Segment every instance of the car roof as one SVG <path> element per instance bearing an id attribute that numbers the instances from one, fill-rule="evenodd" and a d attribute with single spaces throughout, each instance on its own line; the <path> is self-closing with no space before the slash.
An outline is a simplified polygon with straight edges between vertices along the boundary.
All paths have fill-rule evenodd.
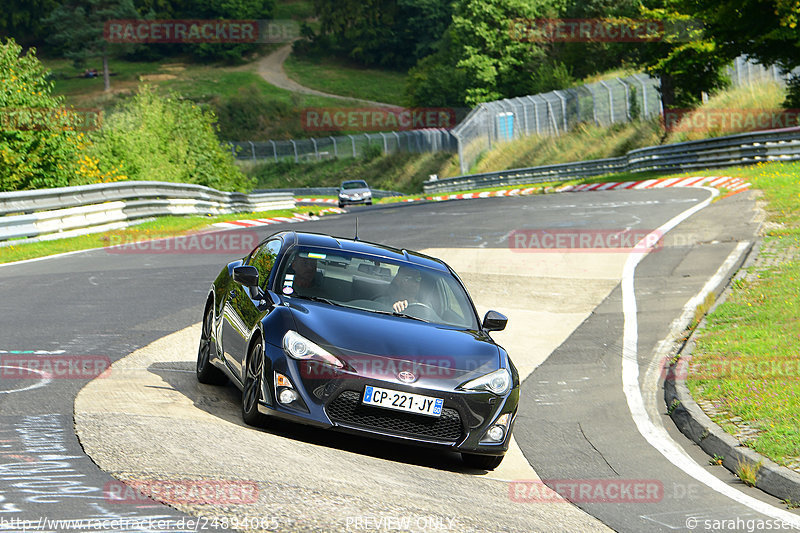
<path id="1" fill-rule="evenodd" d="M 355 183 L 367 185 L 366 181 L 362 180 L 347 180 L 342 182 L 342 185 L 349 183 Z"/>
<path id="2" fill-rule="evenodd" d="M 325 234 L 290 231 L 286 231 L 273 236 L 282 235 L 289 245 L 306 246 L 353 252 L 377 256 L 396 261 L 404 262 L 445 272 L 449 272 L 449 268 L 442 260 L 416 252 L 365 241 L 340 238 Z"/>

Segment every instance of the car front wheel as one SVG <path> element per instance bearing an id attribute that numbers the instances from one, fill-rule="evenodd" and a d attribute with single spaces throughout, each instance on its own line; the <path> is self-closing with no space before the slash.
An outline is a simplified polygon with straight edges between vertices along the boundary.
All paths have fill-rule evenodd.
<path id="1" fill-rule="evenodd" d="M 210 360 L 213 341 L 212 337 L 213 319 L 213 308 L 209 305 L 204 316 L 202 325 L 201 336 L 198 350 L 198 354 L 196 370 L 196 375 L 199 382 L 204 384 L 219 385 L 226 382 L 227 378 L 223 372 L 211 364 Z"/>

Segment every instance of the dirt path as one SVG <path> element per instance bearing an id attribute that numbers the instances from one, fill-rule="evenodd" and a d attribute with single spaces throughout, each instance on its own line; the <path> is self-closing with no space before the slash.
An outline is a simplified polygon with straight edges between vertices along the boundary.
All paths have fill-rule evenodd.
<path id="1" fill-rule="evenodd" d="M 287 76 L 283 68 L 283 63 L 291 53 L 292 47 L 291 42 L 270 54 L 262 58 L 255 64 L 257 73 L 261 76 L 269 83 L 277 87 L 294 92 L 311 95 L 321 96 L 343 100 L 353 101 L 374 106 L 394 107 L 389 104 L 327 93 L 306 87 L 301 85 Z"/>

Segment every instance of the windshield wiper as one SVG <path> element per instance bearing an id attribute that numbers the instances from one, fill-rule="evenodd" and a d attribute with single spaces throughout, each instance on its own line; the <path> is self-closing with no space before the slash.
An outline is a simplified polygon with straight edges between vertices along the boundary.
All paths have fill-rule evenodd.
<path id="1" fill-rule="evenodd" d="M 326 298 L 318 296 L 304 295 L 294 295 L 294 297 L 319 302 L 325 303 L 330 305 L 339 306 L 344 306 L 340 304 L 334 302 Z"/>
<path id="2" fill-rule="evenodd" d="M 366 310 L 380 314 L 411 319 L 427 323 L 431 323 L 431 321 L 417 317 L 402 313 L 377 310 L 365 309 Z"/>

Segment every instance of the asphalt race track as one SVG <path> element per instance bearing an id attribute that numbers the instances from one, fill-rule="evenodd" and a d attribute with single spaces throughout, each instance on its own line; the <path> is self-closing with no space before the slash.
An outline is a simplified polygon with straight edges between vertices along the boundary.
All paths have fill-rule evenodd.
<path id="1" fill-rule="evenodd" d="M 357 213 L 360 238 L 415 250 L 437 251 L 460 272 L 481 309 L 509 307 L 510 328 L 496 337 L 526 369 L 515 433 L 518 449 L 493 473 L 464 469 L 455 455 L 371 441 L 363 442 L 302 427 L 256 429 L 244 426 L 238 418 L 237 391 L 231 386 L 213 388 L 196 384 L 183 343 L 192 343 L 208 287 L 224 263 L 245 253 L 194 253 L 146 249 L 125 253 L 104 249 L 0 267 L 0 308 L 3 314 L 0 352 L 0 531 L 22 531 L 20 520 L 29 520 L 28 531 L 77 531 L 80 527 L 49 521 L 67 519 L 106 520 L 110 531 L 225 531 L 253 503 L 214 507 L 215 522 L 195 518 L 203 506 L 169 506 L 145 499 L 122 501 L 109 497 L 123 479 L 235 480 L 257 486 L 260 513 L 246 529 L 254 531 L 403 531 L 752 531 L 757 521 L 781 530 L 777 519 L 800 521 L 775 499 L 744 486 L 725 470 L 707 465 L 707 457 L 673 428 L 650 371 L 659 345 L 686 304 L 731 256 L 740 262 L 757 229 L 751 193 L 743 193 L 709 204 L 665 234 L 657 249 L 631 264 L 629 254 L 508 250 L 513 233 L 580 232 L 602 235 L 627 228 L 652 231 L 711 197 L 710 190 L 689 188 L 559 194 L 350 209 L 348 214 L 294 224 L 289 228 L 352 237 Z M 82 417 L 125 401 L 136 383 L 160 411 L 133 432 L 126 414 Z M 117 367 L 91 384 L 105 393 L 82 406 L 78 421 L 90 459 L 76 436 L 76 396 L 101 369 L 114 362 L 138 372 L 137 378 L 111 388 Z M 535 476 L 561 492 L 565 485 L 590 486 L 594 492 L 578 493 L 574 506 L 547 495 Z M 82 362 L 67 373 L 22 372 L 35 360 L 51 369 L 59 358 Z M 554 331 L 538 331 L 547 315 L 563 317 L 568 328 L 560 338 Z M 470 273 L 470 265 L 493 257 L 491 271 Z M 260 238 L 288 226 L 272 226 L 255 230 Z M 541 336 L 543 342 L 519 342 L 520 335 Z"/>

